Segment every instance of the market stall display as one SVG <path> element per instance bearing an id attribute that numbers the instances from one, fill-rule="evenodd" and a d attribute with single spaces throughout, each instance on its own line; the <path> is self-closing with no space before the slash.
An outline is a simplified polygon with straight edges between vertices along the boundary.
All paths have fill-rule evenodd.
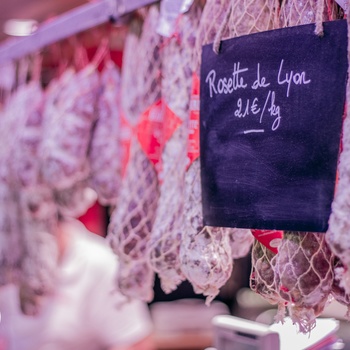
<path id="1" fill-rule="evenodd" d="M 79 44 L 72 60 L 64 58 L 66 65 L 57 68 L 57 75 L 44 89 L 40 84 L 40 55 L 31 62 L 23 60 L 18 64 L 18 86 L 6 97 L 0 111 L 2 123 L 0 135 L 6 147 L 0 148 L 0 256 L 1 286 L 15 281 L 21 285 L 22 310 L 27 314 L 37 313 L 39 306 L 38 297 L 51 292 L 54 288 L 55 268 L 58 258 L 56 236 L 57 222 L 61 214 L 77 217 L 97 200 L 111 209 L 107 240 L 120 261 L 120 270 L 115 285 L 128 297 L 152 302 L 154 280 L 157 273 L 164 293 L 172 293 L 185 279 L 190 282 L 195 293 L 204 295 L 208 306 L 230 278 L 235 267 L 235 260 L 251 254 L 250 288 L 269 302 L 278 306 L 276 320 L 283 321 L 287 310 L 292 321 L 298 325 L 301 332 L 308 333 L 313 329 L 316 319 L 330 299 L 334 298 L 349 307 L 350 276 L 349 243 L 348 157 L 349 117 L 345 117 L 335 196 L 327 232 L 295 232 L 282 228 L 272 251 L 261 237 L 272 232 L 261 231 L 258 235 L 254 227 L 217 227 L 206 225 L 202 207 L 209 204 L 202 197 L 201 151 L 199 146 L 200 104 L 199 83 L 203 45 L 208 45 L 218 55 L 223 40 L 281 28 L 317 22 L 314 36 L 322 36 L 322 21 L 331 21 L 344 17 L 339 5 L 333 0 L 209 0 L 191 2 L 188 10 L 178 16 L 174 30 L 169 38 L 159 34 L 160 4 L 153 4 L 133 12 L 125 21 L 128 31 L 124 44 L 122 70 L 118 69 L 108 55 L 108 36 L 101 43 L 94 58 L 89 61 L 83 48 Z"/>

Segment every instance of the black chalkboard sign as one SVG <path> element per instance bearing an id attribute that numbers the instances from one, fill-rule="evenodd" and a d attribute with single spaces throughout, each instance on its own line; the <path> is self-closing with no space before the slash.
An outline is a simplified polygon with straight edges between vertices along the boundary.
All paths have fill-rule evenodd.
<path id="1" fill-rule="evenodd" d="M 324 23 L 324 37 L 314 35 L 315 24 L 275 30 L 224 40 L 218 55 L 214 53 L 211 45 L 203 46 L 200 89 L 200 150 L 204 224 L 214 226 L 324 232 L 327 228 L 334 192 L 345 98 L 347 67 L 347 25 L 345 20 Z"/>

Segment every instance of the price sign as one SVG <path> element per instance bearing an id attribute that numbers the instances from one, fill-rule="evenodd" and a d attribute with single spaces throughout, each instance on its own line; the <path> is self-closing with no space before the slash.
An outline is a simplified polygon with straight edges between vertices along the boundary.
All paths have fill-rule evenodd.
<path id="1" fill-rule="evenodd" d="M 218 55 L 213 52 L 212 45 L 203 46 L 200 84 L 200 147 L 204 221 L 206 225 L 231 227 L 326 232 L 334 192 L 341 131 L 345 100 L 347 65 L 347 26 L 344 20 L 324 23 L 324 37 L 314 35 L 314 24 L 287 28 L 244 36 L 223 41 Z"/>

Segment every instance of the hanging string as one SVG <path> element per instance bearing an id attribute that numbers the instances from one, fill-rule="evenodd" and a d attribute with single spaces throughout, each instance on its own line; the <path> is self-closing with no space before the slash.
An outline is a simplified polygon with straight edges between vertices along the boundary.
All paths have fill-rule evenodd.
<path id="1" fill-rule="evenodd" d="M 107 49 L 103 59 L 104 63 L 104 65 L 106 65 L 110 63 L 111 61 L 112 63 L 111 51 L 109 47 L 107 48 L 109 49 Z"/>
<path id="2" fill-rule="evenodd" d="M 78 68 L 82 69 L 86 67 L 88 65 L 89 61 L 89 60 L 86 48 L 83 45 L 79 40 L 78 57 L 79 57 L 81 66 Z"/>
<path id="3" fill-rule="evenodd" d="M 101 42 L 100 46 L 99 46 L 95 55 L 92 61 L 92 65 L 96 68 L 97 68 L 109 51 L 109 39 L 108 37 L 104 37 Z"/>
<path id="4" fill-rule="evenodd" d="M 29 68 L 29 61 L 27 57 L 23 57 L 20 61 L 19 63 L 18 72 L 18 82 L 17 87 L 18 87 L 26 83 L 27 79 L 28 72 Z"/>
<path id="5" fill-rule="evenodd" d="M 52 44 L 50 48 L 52 60 L 56 59 L 58 63 L 56 71 L 56 77 L 60 77 L 67 68 L 69 65 L 69 61 L 68 57 L 64 54 L 64 45 L 67 45 L 67 42 L 58 42 L 60 43 L 56 43 Z"/>
<path id="6" fill-rule="evenodd" d="M 178 16 L 175 22 L 174 31 L 169 37 L 165 37 L 162 41 L 160 45 L 160 50 L 163 50 L 171 41 L 176 40 L 176 41 L 180 47 L 181 45 L 181 37 L 179 33 L 179 21 L 180 21 L 183 14 L 182 14 Z"/>
<path id="7" fill-rule="evenodd" d="M 71 47 L 74 51 L 73 55 L 73 59 L 74 65 L 77 70 L 78 71 L 84 68 L 88 64 L 88 60 L 86 51 L 83 46 L 80 40 L 79 41 L 77 35 L 73 35 L 75 36 L 70 37 L 68 41 Z"/>
<path id="8" fill-rule="evenodd" d="M 323 22 L 324 4 L 324 0 L 317 0 L 316 11 L 316 20 L 315 34 L 321 37 L 324 35 L 323 28 Z"/>
<path id="9" fill-rule="evenodd" d="M 219 52 L 222 38 L 225 30 L 228 25 L 232 10 L 232 1 L 231 1 L 224 18 L 216 34 L 213 44 L 213 50 L 217 55 Z"/>
<path id="10" fill-rule="evenodd" d="M 35 81 L 39 81 L 40 83 L 41 78 L 42 64 L 42 60 L 43 58 L 41 54 L 40 53 L 36 53 L 33 58 L 32 75 L 32 80 Z"/>
<path id="11" fill-rule="evenodd" d="M 104 28 L 102 36 L 102 40 L 106 40 L 106 49 L 104 54 L 102 57 L 103 61 L 105 66 L 111 63 L 112 61 L 113 65 L 114 65 L 111 54 L 112 47 L 111 46 L 112 31 L 112 27 L 110 24 Z"/>
<path id="12" fill-rule="evenodd" d="M 276 29 L 276 28 L 280 28 L 280 18 L 279 20 L 280 12 L 280 0 L 275 0 L 274 11 L 273 28 Z"/>

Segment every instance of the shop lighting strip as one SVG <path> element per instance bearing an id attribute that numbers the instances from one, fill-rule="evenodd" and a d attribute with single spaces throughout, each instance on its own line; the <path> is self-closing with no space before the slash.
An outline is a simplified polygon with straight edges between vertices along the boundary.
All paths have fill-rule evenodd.
<path id="1" fill-rule="evenodd" d="M 6 40 L 4 44 L 0 45 L 0 64 L 13 60 L 16 60 L 27 55 L 38 51 L 44 47 L 83 31 L 97 26 L 112 20 L 116 20 L 120 17 L 141 7 L 155 2 L 155 0 L 104 0 L 80 6 L 61 15 L 51 21 L 44 23 L 32 34 L 26 37 L 16 38 Z"/>

